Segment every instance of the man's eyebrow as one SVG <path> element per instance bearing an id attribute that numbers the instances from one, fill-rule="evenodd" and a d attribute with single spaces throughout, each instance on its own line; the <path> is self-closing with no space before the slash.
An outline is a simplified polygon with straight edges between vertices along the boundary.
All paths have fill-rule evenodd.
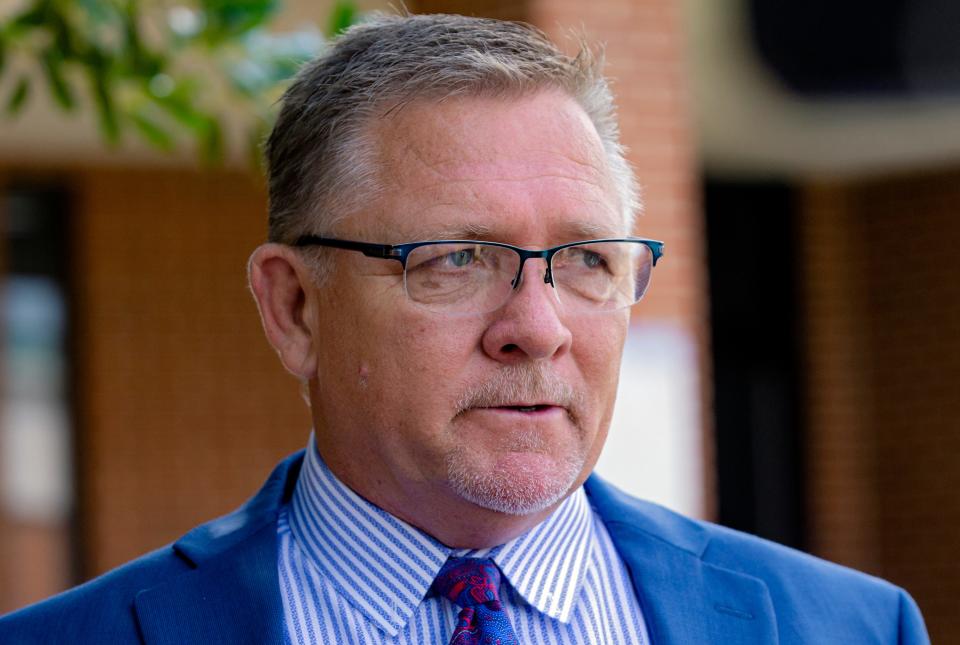
<path id="1" fill-rule="evenodd" d="M 600 224 L 593 222 L 578 220 L 565 227 L 565 232 L 570 238 L 583 239 L 597 239 L 617 237 L 621 237 L 621 231 L 607 225 Z"/>
<path id="2" fill-rule="evenodd" d="M 433 239 L 446 239 L 453 240 L 457 239 L 472 240 L 488 240 L 493 238 L 493 230 L 489 227 L 485 225 L 476 223 L 465 223 L 438 230 L 433 230 L 426 236 L 421 235 L 418 239 L 426 240 Z"/>
<path id="3" fill-rule="evenodd" d="M 440 229 L 432 229 L 428 232 L 423 232 L 414 239 L 418 241 L 424 240 L 479 240 L 502 241 L 490 226 L 478 223 L 464 223 Z M 575 220 L 561 227 L 560 231 L 562 239 L 557 239 L 558 242 L 621 237 L 623 232 L 608 225 L 582 220 Z"/>

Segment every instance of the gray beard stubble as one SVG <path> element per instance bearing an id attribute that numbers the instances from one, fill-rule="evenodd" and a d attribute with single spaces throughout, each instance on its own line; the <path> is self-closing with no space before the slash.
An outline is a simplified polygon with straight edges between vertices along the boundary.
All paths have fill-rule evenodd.
<path id="1" fill-rule="evenodd" d="M 486 472 L 477 470 L 476 464 L 465 447 L 459 446 L 446 456 L 448 480 L 459 496 L 483 508 L 511 515 L 527 515 L 541 511 L 562 500 L 582 471 L 586 455 L 580 450 L 563 455 L 550 478 L 531 485 L 531 474 L 513 469 L 509 472 Z M 584 396 L 541 365 L 529 365 L 503 367 L 488 380 L 464 392 L 457 404 L 457 416 L 474 408 L 496 407 L 523 402 L 549 401 L 565 408 L 572 424 L 581 432 L 580 416 L 584 403 Z M 518 436 L 508 449 L 520 452 L 543 452 L 547 449 L 544 440 L 537 434 Z"/>

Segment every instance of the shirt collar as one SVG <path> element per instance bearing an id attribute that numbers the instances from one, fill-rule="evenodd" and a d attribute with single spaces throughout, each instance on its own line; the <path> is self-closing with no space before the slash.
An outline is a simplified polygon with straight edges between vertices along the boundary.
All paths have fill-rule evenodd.
<path id="1" fill-rule="evenodd" d="M 312 434 L 292 499 L 289 518 L 292 535 L 307 558 L 342 596 L 385 633 L 394 636 L 402 629 L 428 593 L 436 575 L 449 556 L 490 557 L 495 561 L 510 584 L 528 604 L 554 619 L 569 623 L 576 598 L 583 583 L 593 539 L 591 511 L 582 487 L 569 496 L 547 519 L 523 535 L 497 547 L 479 550 L 452 550 L 425 533 L 395 517 L 359 496 L 336 477 L 321 459 Z"/>
<path id="2" fill-rule="evenodd" d="M 526 602 L 542 613 L 565 623 L 571 620 L 574 607 L 586 575 L 594 540 L 592 511 L 584 491 L 582 486 L 564 500 L 548 518 L 524 534 L 499 547 L 483 551 L 458 552 L 454 554 L 475 557 L 491 557 L 514 588 Z"/>

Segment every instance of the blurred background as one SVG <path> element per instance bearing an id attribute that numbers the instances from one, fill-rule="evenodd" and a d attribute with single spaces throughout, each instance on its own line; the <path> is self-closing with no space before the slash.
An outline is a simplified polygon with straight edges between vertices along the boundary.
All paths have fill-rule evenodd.
<path id="1" fill-rule="evenodd" d="M 570 29 L 604 43 L 618 101 L 623 137 L 644 190 L 645 210 L 636 232 L 668 243 L 650 293 L 636 309 L 626 349 L 618 410 L 599 472 L 636 494 L 887 578 L 911 591 L 924 613 L 934 642 L 960 642 L 960 391 L 960 5 L 952 0 L 792 1 L 780 0 L 410 0 L 410 12 L 449 12 L 532 21 L 570 50 Z M 245 259 L 266 234 L 266 199 L 255 151 L 285 79 L 332 34 L 388 2 L 280 0 L 0 0 L 0 556 L 0 613 L 40 599 L 175 539 L 195 524 L 231 510 L 254 492 L 280 458 L 305 445 L 310 421 L 295 384 L 267 347 L 245 281 Z"/>

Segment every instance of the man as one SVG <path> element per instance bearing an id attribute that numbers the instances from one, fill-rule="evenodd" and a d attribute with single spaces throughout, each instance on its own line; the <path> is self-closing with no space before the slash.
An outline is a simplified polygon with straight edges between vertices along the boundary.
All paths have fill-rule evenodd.
<path id="1" fill-rule="evenodd" d="M 609 427 L 630 306 L 641 298 L 663 245 L 629 236 L 637 203 L 635 183 L 621 152 L 608 87 L 587 51 L 574 60 L 561 55 L 540 33 L 521 25 L 451 16 L 378 17 L 344 35 L 328 53 L 304 69 L 286 95 L 267 149 L 270 178 L 270 240 L 250 257 L 250 281 L 268 339 L 286 368 L 304 383 L 315 427 L 306 452 L 281 463 L 259 494 L 238 511 L 191 531 L 180 540 L 64 595 L 0 620 L 2 643 L 704 643 L 927 643 L 919 611 L 904 590 L 782 547 L 633 500 L 590 475 Z"/>

